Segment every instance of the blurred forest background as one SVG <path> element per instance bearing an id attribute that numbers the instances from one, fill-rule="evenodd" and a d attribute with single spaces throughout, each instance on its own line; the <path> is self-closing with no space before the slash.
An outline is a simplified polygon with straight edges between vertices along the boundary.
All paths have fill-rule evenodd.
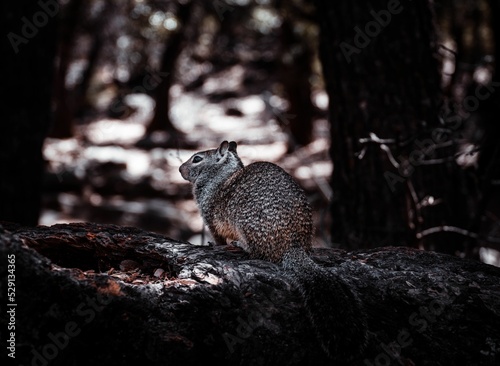
<path id="1" fill-rule="evenodd" d="M 500 127 L 499 123 L 500 0 L 375 1 L 287 0 L 24 0 L 2 3 L 3 55 L 6 63 L 2 70 L 1 95 L 3 121 L 0 128 L 0 219 L 28 225 L 81 221 L 131 225 L 166 234 L 172 238 L 201 242 L 202 222 L 191 196 L 190 186 L 179 175 L 177 167 L 195 151 L 216 147 L 223 140 L 235 140 L 245 164 L 262 159 L 278 163 L 304 186 L 314 207 L 318 246 L 356 249 L 390 245 L 404 245 L 477 259 L 500 265 Z"/>

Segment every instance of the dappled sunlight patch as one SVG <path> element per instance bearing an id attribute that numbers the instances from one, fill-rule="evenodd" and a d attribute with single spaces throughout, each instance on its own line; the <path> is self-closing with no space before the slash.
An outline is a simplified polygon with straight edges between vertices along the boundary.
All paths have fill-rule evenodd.
<path id="1" fill-rule="evenodd" d="M 134 143 L 144 135 L 145 129 L 144 125 L 132 124 L 120 120 L 110 119 L 103 119 L 98 121 L 90 123 L 86 128 L 86 135 L 90 142 L 98 145 L 109 144 L 130 144 Z"/>
<path id="2" fill-rule="evenodd" d="M 261 96 L 255 95 L 249 95 L 251 96 L 241 98 L 237 101 L 239 102 L 235 105 L 240 109 L 243 114 L 249 115 L 256 114 L 260 113 L 264 111 L 266 107 L 266 105 Z"/>
<path id="3" fill-rule="evenodd" d="M 479 255 L 482 262 L 488 264 L 500 267 L 500 251 L 492 248 L 490 248 L 483 247 L 479 249 Z"/>
<path id="4" fill-rule="evenodd" d="M 285 141 L 280 141 L 269 144 L 261 145 L 238 145 L 238 153 L 242 160 L 247 163 L 258 161 L 276 161 L 283 157 L 286 153 L 287 148 Z"/>
<path id="5" fill-rule="evenodd" d="M 216 93 L 231 91 L 238 91 L 242 82 L 245 73 L 245 69 L 240 65 L 236 65 L 232 67 L 219 73 L 214 74 L 205 81 L 202 88 L 203 93 L 208 95 Z"/>

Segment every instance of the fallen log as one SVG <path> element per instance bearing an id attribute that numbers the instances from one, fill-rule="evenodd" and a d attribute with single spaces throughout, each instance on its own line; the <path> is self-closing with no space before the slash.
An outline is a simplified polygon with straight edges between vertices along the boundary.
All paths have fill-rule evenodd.
<path id="1" fill-rule="evenodd" d="M 215 362 L 219 365 L 320 365 L 332 363 L 323 352 L 304 308 L 304 302 L 294 282 L 286 277 L 277 265 L 259 260 L 250 260 L 244 252 L 230 247 L 197 246 L 131 227 L 84 223 L 31 228 L 5 224 L 0 228 L 2 295 L 2 334 L 7 334 L 7 357 L 22 365 L 87 365 L 91 364 L 150 365 L 196 365 Z M 334 272 L 357 294 L 367 315 L 369 340 L 364 353 L 354 356 L 353 365 L 443 365 L 447 364 L 500 365 L 500 268 L 440 254 L 404 248 L 389 247 L 348 253 L 341 250 L 316 249 L 313 254 L 315 262 Z"/>

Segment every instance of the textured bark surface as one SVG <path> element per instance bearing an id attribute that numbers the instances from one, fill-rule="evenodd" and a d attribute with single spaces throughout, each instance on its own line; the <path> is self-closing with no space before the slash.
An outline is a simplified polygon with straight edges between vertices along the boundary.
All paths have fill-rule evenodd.
<path id="1" fill-rule="evenodd" d="M 303 300 L 293 282 L 284 276 L 279 266 L 259 260 L 249 260 L 244 252 L 220 247 L 200 247 L 134 228 L 86 223 L 27 228 L 4 224 L 0 231 L 2 303 L 6 304 L 7 255 L 15 254 L 16 314 L 16 364 L 85 365 L 93 364 L 148 365 L 196 365 L 212 362 L 225 365 L 258 365 L 331 364 L 322 352 L 303 306 Z M 367 365 L 374 364 L 438 365 L 443 364 L 493 365 L 500 362 L 500 268 L 439 254 L 403 248 L 380 248 L 375 250 L 348 253 L 338 250 L 315 250 L 314 261 L 335 272 L 357 293 L 368 315 L 369 343 L 364 353 L 356 356 L 353 364 Z M 6 312 L 2 311 L 2 331 L 7 328 Z M 325 303 L 325 311 L 335 312 Z"/>

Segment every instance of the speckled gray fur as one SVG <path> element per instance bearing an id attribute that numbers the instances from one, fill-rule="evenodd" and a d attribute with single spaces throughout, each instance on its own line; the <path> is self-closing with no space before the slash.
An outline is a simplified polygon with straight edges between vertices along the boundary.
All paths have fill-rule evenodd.
<path id="1" fill-rule="evenodd" d="M 292 247 L 300 247 L 307 251 L 310 250 L 313 236 L 312 211 L 303 190 L 290 175 L 277 165 L 267 162 L 257 162 L 244 167 L 236 152 L 236 143 L 223 142 L 219 148 L 197 153 L 181 166 L 180 171 L 184 178 L 193 183 L 193 192 L 203 218 L 217 244 L 226 244 L 226 239 L 239 241 L 246 248 L 252 257 L 277 262 L 281 261 L 285 252 Z M 194 163 L 194 158 L 203 160 Z"/>
<path id="2" fill-rule="evenodd" d="M 256 162 L 245 167 L 236 153 L 236 143 L 223 141 L 218 149 L 203 151 L 195 154 L 179 168 L 182 177 L 193 184 L 193 193 L 204 220 L 217 244 L 226 244 L 227 240 L 238 241 L 243 248 L 248 251 L 251 257 L 281 263 L 286 275 L 297 284 L 304 298 L 306 310 L 325 352 L 336 361 L 346 362 L 350 356 L 363 349 L 366 339 L 366 326 L 364 314 L 355 293 L 335 274 L 317 265 L 309 256 L 313 238 L 312 210 L 302 189 L 289 174 L 276 165 L 268 162 Z"/>

